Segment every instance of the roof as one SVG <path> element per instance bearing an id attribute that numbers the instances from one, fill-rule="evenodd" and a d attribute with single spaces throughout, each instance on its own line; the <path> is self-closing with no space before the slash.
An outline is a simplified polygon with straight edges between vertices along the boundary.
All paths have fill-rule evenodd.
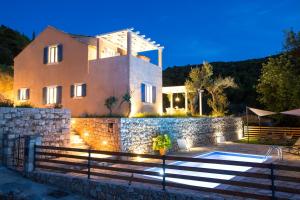
<path id="1" fill-rule="evenodd" d="M 121 48 L 126 50 L 127 48 L 127 33 L 131 31 L 132 37 L 132 51 L 138 53 L 136 52 L 141 52 L 154 50 L 158 50 L 159 48 L 163 48 L 160 44 L 156 44 L 156 42 L 151 40 L 150 38 L 145 38 L 145 35 L 140 35 L 139 31 L 134 32 L 132 27 L 129 29 L 125 29 L 117 31 L 104 34 L 98 35 L 96 37 L 105 39 Z"/>
<path id="2" fill-rule="evenodd" d="M 166 94 L 175 93 L 185 93 L 186 91 L 186 87 L 184 86 L 170 86 L 166 87 L 163 87 L 162 89 L 162 93 Z"/>
<path id="3" fill-rule="evenodd" d="M 135 29 L 131 28 L 125 29 L 108 33 L 92 36 L 77 34 L 67 33 L 56 28 L 51 26 L 47 26 L 69 35 L 70 36 L 78 41 L 88 45 L 91 45 L 96 46 L 97 44 L 97 38 L 101 38 L 108 41 L 113 44 L 122 49 L 127 50 L 127 33 L 130 32 L 132 33 L 132 51 L 135 53 L 154 50 L 157 50 L 164 47 L 159 44 L 156 44 L 156 42 L 151 40 L 150 38 L 146 38 L 145 35 L 140 35 L 140 31 L 132 31 Z"/>

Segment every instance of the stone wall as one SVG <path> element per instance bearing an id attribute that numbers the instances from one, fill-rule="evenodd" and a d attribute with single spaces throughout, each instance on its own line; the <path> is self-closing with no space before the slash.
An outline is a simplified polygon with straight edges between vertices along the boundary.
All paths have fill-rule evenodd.
<path id="1" fill-rule="evenodd" d="M 120 119 L 116 118 L 72 118 L 71 126 L 72 130 L 78 133 L 87 145 L 94 149 L 108 151 L 120 151 L 120 139 L 119 129 L 120 131 L 119 123 Z"/>
<path id="2" fill-rule="evenodd" d="M 0 107 L 0 148 L 4 146 L 3 142 L 5 137 L 5 144 L 8 149 L 12 144 L 12 140 L 20 136 L 31 135 L 37 135 L 41 136 L 42 145 L 59 146 L 67 146 L 69 143 L 70 121 L 70 111 L 63 109 L 51 109 L 29 108 L 8 108 Z M 0 149 L 1 154 L 4 155 L 4 150 Z M 7 149 L 6 155 L 10 153 Z"/>
<path id="3" fill-rule="evenodd" d="M 159 133 L 166 133 L 170 134 L 173 144 L 172 150 L 178 149 L 176 141 L 179 138 L 183 138 L 187 140 L 188 144 L 192 147 L 198 147 L 200 146 L 219 142 L 225 139 L 225 141 L 230 141 L 235 140 L 242 136 L 243 127 L 241 118 L 228 117 L 218 118 L 210 118 L 207 117 L 203 118 L 121 118 L 120 125 L 121 151 L 140 153 L 152 153 L 152 138 L 154 137 Z"/>
<path id="4" fill-rule="evenodd" d="M 27 177 L 36 182 L 52 185 L 58 187 L 62 190 L 78 193 L 84 196 L 88 199 L 102 200 L 105 199 L 109 200 L 113 199 L 124 200 L 130 200 L 134 199 L 139 200 L 143 199 L 164 200 L 189 200 L 212 199 L 225 199 L 218 195 L 210 193 L 187 191 L 189 190 L 177 189 L 169 188 L 164 191 L 161 186 L 153 186 L 134 182 L 130 185 L 125 181 L 114 179 L 96 178 L 98 179 L 88 179 L 85 177 L 73 176 L 65 174 L 50 173 L 50 172 L 35 171 L 27 174 Z"/>

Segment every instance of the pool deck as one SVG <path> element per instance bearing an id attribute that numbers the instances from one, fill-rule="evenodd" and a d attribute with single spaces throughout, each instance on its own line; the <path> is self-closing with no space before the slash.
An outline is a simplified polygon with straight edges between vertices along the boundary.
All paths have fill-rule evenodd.
<path id="1" fill-rule="evenodd" d="M 246 144 L 240 143 L 227 142 L 214 146 L 206 146 L 193 148 L 189 151 L 175 152 L 167 154 L 172 155 L 188 157 L 193 157 L 202 154 L 214 151 L 220 151 L 240 153 L 260 155 L 265 155 L 270 147 L 269 145 Z M 233 199 L 232 196 L 221 195 L 209 193 L 193 191 L 189 190 L 181 189 L 179 190 L 175 188 L 168 187 L 167 190 L 174 193 L 179 192 L 198 197 L 196 199 L 215 199 Z M 296 155 L 290 154 L 283 152 L 283 160 L 278 159 L 276 153 L 278 152 L 272 152 L 272 162 L 277 163 L 289 165 L 300 166 L 300 156 Z M 235 177 L 231 180 L 239 180 L 256 183 L 270 184 L 270 180 L 252 179 L 240 177 Z M 94 180 L 105 181 L 112 183 L 113 182 L 121 183 L 128 186 L 128 181 L 124 181 L 105 178 L 96 177 L 92 177 Z M 251 188 L 243 187 L 243 192 L 247 192 L 259 194 L 269 194 L 264 190 L 260 190 Z M 144 187 L 156 189 L 161 189 L 161 187 L 153 185 L 137 183 L 132 182 L 132 187 Z M 116 164 L 113 164 L 112 167 L 126 167 L 133 169 L 145 170 L 150 167 L 133 166 Z M 227 189 L 235 191 L 240 191 L 242 187 L 231 186 L 222 184 L 216 187 L 218 188 Z M 300 195 L 294 195 L 285 193 L 281 193 L 277 193 L 278 196 L 290 199 L 300 199 Z M 300 177 L 300 172 L 285 172 L 284 174 L 285 176 Z M 300 184 L 296 185 L 291 183 L 281 183 L 285 186 L 288 186 L 294 188 L 298 188 L 300 191 Z M 250 171 L 261 172 L 266 172 L 267 169 L 252 168 Z M 146 159 L 141 162 L 157 162 L 161 163 L 161 160 L 150 159 Z M 110 172 L 110 174 L 128 175 L 128 173 Z M 67 173 L 70 175 L 80 177 L 84 177 L 86 176 L 71 173 Z M 107 173 L 105 170 L 92 170 L 96 172 Z M 145 176 L 135 174 L 134 177 L 141 177 L 145 178 Z M 276 171 L 276 175 L 277 174 L 283 175 L 280 171 Z M 240 198 L 234 197 L 234 199 L 243 199 L 245 198 Z M 170 161 L 166 163 L 174 162 Z"/>
<path id="2" fill-rule="evenodd" d="M 225 151 L 229 152 L 242 153 L 260 155 L 266 155 L 267 152 L 270 146 L 270 145 L 249 144 L 239 143 L 229 142 L 225 142 L 227 143 L 220 144 L 213 146 L 207 146 L 191 148 L 191 150 L 190 151 L 186 151 L 170 153 L 170 155 L 193 157 L 197 155 L 213 151 Z M 276 163 L 287 164 L 296 165 L 300 165 L 300 155 L 296 155 L 284 152 L 283 153 L 283 160 L 277 159 L 277 152 L 273 151 L 271 155 L 273 158 L 273 162 Z"/>

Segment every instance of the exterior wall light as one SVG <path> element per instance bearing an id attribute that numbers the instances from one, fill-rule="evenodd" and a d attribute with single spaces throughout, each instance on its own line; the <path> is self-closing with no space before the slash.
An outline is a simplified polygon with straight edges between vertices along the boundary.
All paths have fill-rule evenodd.
<path id="1" fill-rule="evenodd" d="M 88 135 L 90 134 L 86 131 L 85 130 L 83 135 L 86 137 L 90 136 Z"/>
<path id="2" fill-rule="evenodd" d="M 104 145 L 107 145 L 108 142 L 105 140 L 101 143 Z"/>

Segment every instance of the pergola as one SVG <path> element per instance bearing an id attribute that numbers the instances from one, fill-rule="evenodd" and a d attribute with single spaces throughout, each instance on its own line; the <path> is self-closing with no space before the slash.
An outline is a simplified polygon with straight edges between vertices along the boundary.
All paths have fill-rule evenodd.
<path id="1" fill-rule="evenodd" d="M 185 112 L 189 111 L 188 110 L 188 97 L 187 99 L 188 92 L 185 86 L 170 86 L 168 87 L 163 87 L 162 89 L 162 93 L 165 94 L 171 94 L 170 104 L 170 108 L 173 109 L 174 109 L 173 102 L 173 94 L 184 93 L 185 99 Z"/>
<path id="2" fill-rule="evenodd" d="M 126 51 L 128 55 L 137 55 L 137 53 L 142 52 L 150 51 L 154 50 L 158 50 L 158 65 L 162 67 L 162 51 L 164 47 L 159 44 L 156 44 L 156 42 L 151 40 L 151 38 L 146 38 L 145 35 L 140 35 L 140 31 L 133 31 L 134 29 L 132 28 L 128 28 L 130 29 L 125 29 L 117 31 L 99 35 L 95 36 L 100 39 L 103 39 L 109 42 Z M 99 47 L 99 42 L 97 42 L 97 46 Z"/>

